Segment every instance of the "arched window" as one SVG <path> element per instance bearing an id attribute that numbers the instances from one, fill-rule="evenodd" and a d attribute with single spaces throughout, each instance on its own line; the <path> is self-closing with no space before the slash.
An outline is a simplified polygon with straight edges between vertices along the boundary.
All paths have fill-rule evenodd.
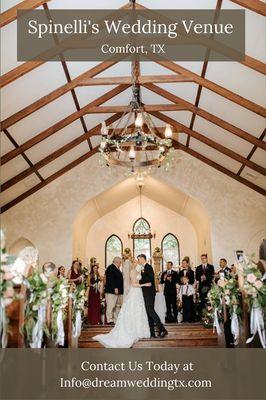
<path id="1" fill-rule="evenodd" d="M 133 229 L 134 236 L 133 241 L 134 256 L 136 257 L 140 254 L 145 254 L 147 258 L 147 260 L 150 260 L 151 256 L 151 240 L 149 236 L 150 234 L 150 226 L 148 222 L 148 221 L 143 218 L 139 218 L 134 224 Z"/>
<path id="2" fill-rule="evenodd" d="M 162 246 L 161 244 L 163 256 L 163 271 L 166 267 L 166 263 L 169 261 L 173 261 L 173 266 L 176 267 L 180 264 L 180 253 L 179 244 L 178 240 L 175 235 L 174 235 L 170 233 L 166 235 L 165 235 L 162 241 Z"/>
<path id="3" fill-rule="evenodd" d="M 114 234 L 107 239 L 105 247 L 105 264 L 106 268 L 111 264 L 112 264 L 114 257 L 118 256 L 121 257 L 122 257 L 123 248 L 121 239 L 116 235 Z"/>

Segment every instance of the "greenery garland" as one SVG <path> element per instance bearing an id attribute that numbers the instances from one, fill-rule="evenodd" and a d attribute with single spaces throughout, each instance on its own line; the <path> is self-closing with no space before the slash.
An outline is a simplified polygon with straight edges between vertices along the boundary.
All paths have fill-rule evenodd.
<path id="1" fill-rule="evenodd" d="M 52 282 L 51 306 L 52 310 L 52 339 L 55 341 L 58 333 L 58 325 L 57 320 L 58 314 L 61 310 L 62 312 L 63 322 L 66 318 L 66 308 L 68 304 L 69 292 L 69 286 L 68 281 L 66 278 L 62 277 L 60 278 L 55 278 Z"/>
<path id="2" fill-rule="evenodd" d="M 252 258 L 243 257 L 244 258 L 241 264 L 243 268 L 242 272 L 244 281 L 243 286 L 246 296 L 246 300 L 248 305 L 249 311 L 254 307 L 258 307 L 265 311 L 266 303 L 266 284 L 262 280 L 262 275 L 260 271 L 255 263 Z"/>
<path id="3" fill-rule="evenodd" d="M 86 293 L 85 286 L 82 282 L 82 284 L 76 286 L 74 292 L 70 294 L 73 300 L 73 311 L 72 322 L 75 327 L 77 314 L 79 311 L 81 314 L 81 316 L 83 316 L 85 307 L 85 302 L 87 298 Z"/>
<path id="4" fill-rule="evenodd" d="M 22 333 L 24 336 L 26 346 L 29 347 L 30 343 L 32 343 L 33 339 L 32 333 L 35 326 L 38 320 L 38 311 L 41 306 L 47 307 L 48 297 L 49 299 L 48 281 L 47 277 L 42 273 L 40 269 L 36 269 L 28 278 L 25 278 L 24 282 L 27 289 L 26 303 L 24 315 L 24 323 L 22 327 Z M 48 337 L 50 336 L 48 328 L 46 322 L 41 325 L 45 335 Z"/>

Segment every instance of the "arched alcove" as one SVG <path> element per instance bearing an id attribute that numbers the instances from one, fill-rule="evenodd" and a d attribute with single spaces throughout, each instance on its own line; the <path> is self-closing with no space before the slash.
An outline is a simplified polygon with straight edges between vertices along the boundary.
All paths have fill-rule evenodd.
<path id="1" fill-rule="evenodd" d="M 212 261 L 211 236 L 211 231 L 210 220 L 207 211 L 200 202 L 178 189 L 174 188 L 151 177 L 147 177 L 142 192 L 144 196 L 184 217 L 190 222 L 196 232 L 197 240 L 197 259 L 204 252 L 208 253 L 210 261 Z M 74 221 L 73 228 L 73 257 L 78 257 L 84 260 L 87 258 L 86 253 L 87 235 L 93 225 L 97 220 L 126 203 L 131 200 L 138 197 L 139 191 L 136 185 L 134 178 L 129 178 L 104 192 L 87 202 L 79 211 Z M 181 254 L 182 257 L 187 254 Z"/>
<path id="2" fill-rule="evenodd" d="M 8 254 L 17 256 L 21 250 L 22 250 L 26 247 L 30 246 L 31 247 L 35 247 L 33 243 L 27 239 L 23 237 L 21 237 L 17 239 L 9 246 L 8 250 Z"/>

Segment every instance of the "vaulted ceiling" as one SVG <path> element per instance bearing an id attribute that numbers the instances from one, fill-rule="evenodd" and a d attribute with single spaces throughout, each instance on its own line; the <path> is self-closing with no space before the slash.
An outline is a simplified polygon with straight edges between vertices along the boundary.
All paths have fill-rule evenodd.
<path id="1" fill-rule="evenodd" d="M 44 62 L 34 61 L 19 63 L 16 59 L 16 16 L 18 8 L 35 8 L 58 9 L 84 8 L 91 9 L 100 7 L 104 9 L 127 7 L 126 0 L 101 1 L 99 5 L 89 0 L 28 0 L 20 2 L 13 0 L 2 0 L 1 29 L 1 56 L 2 61 L 1 94 L 2 103 L 1 120 L 1 140 L 2 162 L 1 172 L 2 190 L 2 213 L 75 167 L 93 155 L 97 163 L 98 146 L 100 142 L 100 125 L 103 120 L 110 122 L 117 120 L 131 100 L 130 82 L 131 64 L 126 62 Z M 246 56 L 243 62 L 142 62 L 140 66 L 143 103 L 159 129 L 169 122 L 176 132 L 174 136 L 176 149 L 187 153 L 263 195 L 266 187 L 265 176 L 266 167 L 265 150 L 265 102 L 266 98 L 265 83 L 265 25 L 266 3 L 258 0 L 240 1 L 216 0 L 143 0 L 137 3 L 139 7 L 156 8 L 183 8 L 222 9 L 246 9 Z"/>

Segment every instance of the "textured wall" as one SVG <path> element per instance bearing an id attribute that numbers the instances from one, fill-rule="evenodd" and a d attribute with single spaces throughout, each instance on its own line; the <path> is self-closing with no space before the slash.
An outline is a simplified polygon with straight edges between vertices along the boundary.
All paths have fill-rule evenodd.
<path id="1" fill-rule="evenodd" d="M 109 173 L 107 169 L 99 166 L 96 155 L 82 164 L 3 214 L 2 219 L 2 226 L 6 229 L 7 245 L 9 246 L 16 240 L 21 237 L 28 239 L 39 249 L 41 262 L 51 258 L 59 264 L 69 265 L 72 257 L 72 226 L 79 209 L 90 199 L 119 182 L 125 178 L 122 171 Z M 264 197 L 248 188 L 187 155 L 183 154 L 181 160 L 174 169 L 166 173 L 163 169 L 158 170 L 153 176 L 183 191 L 203 204 L 207 210 L 211 220 L 213 255 L 214 262 L 217 262 L 219 257 L 224 256 L 233 261 L 234 249 L 243 249 L 249 253 L 256 252 L 261 239 L 266 236 L 265 228 L 266 212 L 266 206 Z"/>

